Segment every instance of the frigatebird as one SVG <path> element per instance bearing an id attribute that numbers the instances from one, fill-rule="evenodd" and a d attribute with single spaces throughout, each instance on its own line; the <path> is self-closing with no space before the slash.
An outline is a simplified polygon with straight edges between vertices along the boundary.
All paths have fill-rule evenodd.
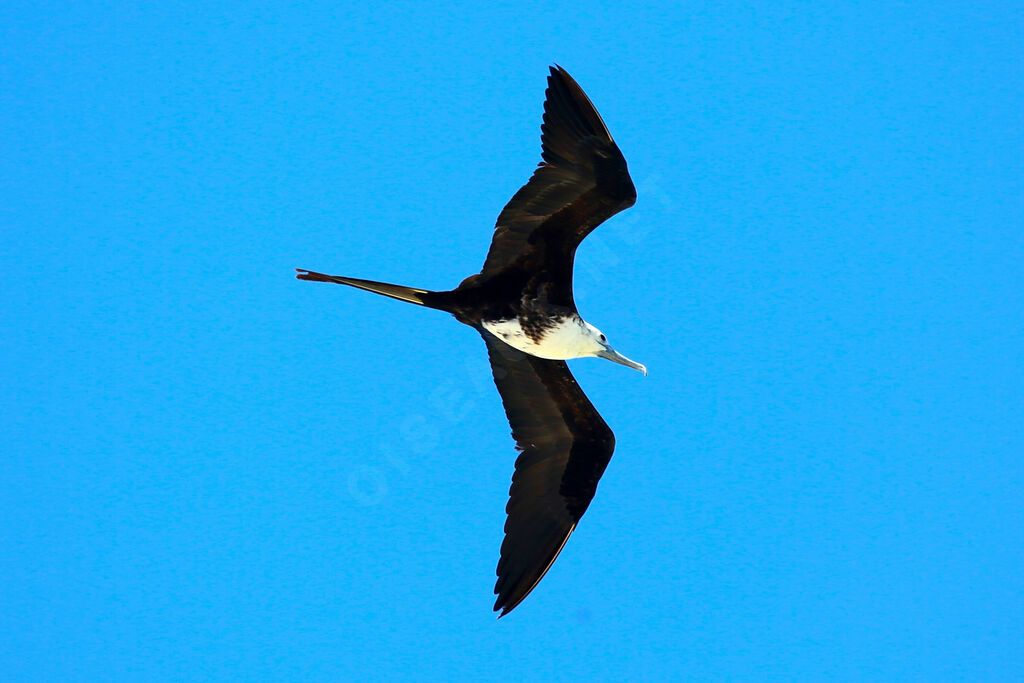
<path id="1" fill-rule="evenodd" d="M 298 279 L 344 284 L 403 301 L 451 313 L 459 321 L 478 330 L 487 345 L 492 372 L 519 452 L 511 485 L 497 574 L 495 610 L 507 615 L 533 590 L 554 562 L 592 500 L 614 449 L 614 435 L 577 383 L 564 360 L 595 355 L 647 373 L 646 368 L 613 350 L 604 334 L 581 318 L 574 303 L 572 281 L 575 252 L 581 241 L 603 221 L 636 203 L 636 192 L 620 150 L 587 95 L 563 68 L 551 66 L 547 84 L 542 130 L 542 161 L 528 182 L 512 198 L 499 215 L 489 251 L 481 272 L 470 276 L 452 291 L 433 291 L 299 269 Z"/>

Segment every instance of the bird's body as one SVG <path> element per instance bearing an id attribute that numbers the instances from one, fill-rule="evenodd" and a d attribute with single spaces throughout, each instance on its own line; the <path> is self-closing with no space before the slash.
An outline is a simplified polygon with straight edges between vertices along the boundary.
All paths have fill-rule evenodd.
<path id="1" fill-rule="evenodd" d="M 535 357 L 553 360 L 564 360 L 582 357 L 594 349 L 591 334 L 584 321 L 578 315 L 567 310 L 563 315 L 552 315 L 520 316 L 506 320 L 486 321 L 481 324 L 483 328 L 512 347 Z"/>
<path id="2" fill-rule="evenodd" d="M 496 610 L 510 611 L 533 589 L 553 562 L 589 504 L 614 448 L 614 435 L 580 389 L 563 360 L 589 356 L 603 357 L 647 373 L 645 368 L 613 351 L 602 333 L 579 316 L 571 291 L 574 254 L 581 240 L 603 221 L 634 203 L 636 195 L 623 158 L 594 107 L 575 81 L 561 67 L 553 67 L 549 77 L 542 134 L 543 160 L 528 183 L 517 192 L 499 216 L 490 249 L 481 272 L 465 279 L 456 289 L 440 292 L 300 270 L 299 279 L 345 284 L 446 312 L 479 331 L 487 344 L 493 372 L 520 453 L 513 478 L 498 573 Z"/>

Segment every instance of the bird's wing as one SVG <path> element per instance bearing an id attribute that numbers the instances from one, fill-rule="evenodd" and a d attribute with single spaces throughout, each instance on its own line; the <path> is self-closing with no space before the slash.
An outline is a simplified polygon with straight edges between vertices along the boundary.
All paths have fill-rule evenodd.
<path id="1" fill-rule="evenodd" d="M 623 157 L 600 116 L 582 89 L 564 69 L 554 66 L 548 78 L 542 129 L 542 162 L 527 184 L 517 192 L 499 215 L 490 249 L 481 273 L 484 277 L 494 274 L 522 259 L 528 261 L 547 249 L 554 251 L 553 257 L 567 264 L 570 284 L 573 255 L 580 242 L 603 221 L 634 204 L 636 192 Z"/>
<path id="2" fill-rule="evenodd" d="M 611 458 L 614 447 L 613 433 L 581 390 L 564 361 L 540 359 L 520 352 L 485 331 L 481 330 L 488 347 L 493 374 L 519 451 L 511 486 L 495 589 L 497 599 L 494 608 L 504 616 L 521 602 L 539 582 L 552 564 L 593 498 L 598 482 Z"/>

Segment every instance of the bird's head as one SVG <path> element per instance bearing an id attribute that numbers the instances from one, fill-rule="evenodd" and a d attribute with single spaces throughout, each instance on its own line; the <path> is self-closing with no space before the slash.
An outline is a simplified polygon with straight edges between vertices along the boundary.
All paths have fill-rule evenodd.
<path id="1" fill-rule="evenodd" d="M 619 353 L 612 348 L 608 342 L 607 337 L 601 331 L 591 324 L 584 321 L 583 324 L 585 333 L 590 343 L 587 355 L 607 359 L 612 361 L 640 371 L 646 376 L 647 371 L 645 366 L 629 359 Z"/>

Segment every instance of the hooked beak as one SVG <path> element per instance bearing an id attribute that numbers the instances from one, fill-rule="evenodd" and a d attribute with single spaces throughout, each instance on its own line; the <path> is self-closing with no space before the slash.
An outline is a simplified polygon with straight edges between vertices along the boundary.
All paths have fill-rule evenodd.
<path id="1" fill-rule="evenodd" d="M 615 362 L 642 372 L 646 377 L 647 371 L 645 366 L 627 358 L 608 346 L 596 353 L 596 356 L 602 358 Z"/>

